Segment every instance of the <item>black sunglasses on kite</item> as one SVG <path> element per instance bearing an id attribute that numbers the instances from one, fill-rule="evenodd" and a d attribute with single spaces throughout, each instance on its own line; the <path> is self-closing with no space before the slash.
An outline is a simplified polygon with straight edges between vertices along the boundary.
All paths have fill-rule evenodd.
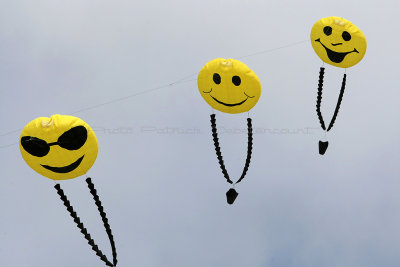
<path id="1" fill-rule="evenodd" d="M 50 146 L 57 145 L 68 150 L 76 150 L 82 147 L 85 143 L 87 139 L 87 129 L 83 126 L 76 126 L 65 132 L 58 138 L 57 142 L 49 143 L 43 140 L 36 137 L 26 136 L 21 137 L 21 144 L 24 149 L 30 154 L 37 157 L 42 157 L 47 155 L 50 150 Z"/>

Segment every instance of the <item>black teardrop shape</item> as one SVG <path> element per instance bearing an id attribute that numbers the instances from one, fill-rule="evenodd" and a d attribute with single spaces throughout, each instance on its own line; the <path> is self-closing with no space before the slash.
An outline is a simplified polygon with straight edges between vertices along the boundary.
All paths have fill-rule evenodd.
<path id="1" fill-rule="evenodd" d="M 324 141 L 319 141 L 319 153 L 320 155 L 324 155 L 328 147 L 328 143 L 329 145 L 328 141 L 322 142 Z"/>
<path id="2" fill-rule="evenodd" d="M 227 201 L 227 203 L 231 205 L 232 204 L 233 204 L 238 195 L 238 194 L 234 188 L 229 189 L 226 193 Z"/>

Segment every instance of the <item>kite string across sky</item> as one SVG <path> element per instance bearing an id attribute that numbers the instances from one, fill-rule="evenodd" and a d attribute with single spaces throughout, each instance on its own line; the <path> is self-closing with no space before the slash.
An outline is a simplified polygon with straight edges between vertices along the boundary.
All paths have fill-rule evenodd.
<path id="1" fill-rule="evenodd" d="M 178 84 L 185 83 L 197 80 L 197 78 L 193 78 L 198 72 L 191 74 L 183 77 L 170 83 L 155 87 L 129 95 L 122 97 L 117 98 L 101 103 L 81 108 L 81 109 L 74 111 L 70 113 L 72 115 L 86 111 L 98 108 L 103 106 L 112 104 L 132 98 L 141 95 L 160 90 L 161 89 L 174 86 Z M 288 48 L 308 42 L 308 39 L 299 41 L 265 50 L 237 57 L 239 59 L 241 59 L 263 54 L 268 53 L 274 52 L 283 49 Z M 21 128 L 13 130 L 2 133 L 0 133 L 0 137 L 7 136 L 21 131 L 22 129 Z M 18 144 L 18 142 L 9 144 L 3 145 L 0 146 L 0 150 L 1 149 L 13 146 Z"/>

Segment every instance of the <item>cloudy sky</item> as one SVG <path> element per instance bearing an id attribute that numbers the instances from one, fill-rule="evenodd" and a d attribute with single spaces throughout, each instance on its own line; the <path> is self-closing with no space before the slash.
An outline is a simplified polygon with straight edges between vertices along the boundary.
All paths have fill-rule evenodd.
<path id="1" fill-rule="evenodd" d="M 88 122 L 95 130 L 99 143 L 99 155 L 88 175 L 92 177 L 108 215 L 118 250 L 119 266 L 174 267 L 244 267 L 353 267 L 400 266 L 400 196 L 399 165 L 400 127 L 396 122 L 400 113 L 399 96 L 398 13 L 400 1 L 255 1 L 219 0 L 185 1 L 181 0 L 161 1 L 20 0 L 0 2 L 0 66 L 1 96 L 0 155 L 2 179 L 0 190 L 0 266 L 35 267 L 104 266 L 89 247 L 65 209 L 53 188 L 54 182 L 35 173 L 22 159 L 18 146 L 19 134 L 24 125 L 36 117 L 57 114 L 73 114 Z M 229 188 L 220 171 L 214 151 L 209 124 L 210 108 L 198 93 L 196 78 L 198 72 L 206 62 L 217 57 L 240 59 L 258 74 L 262 84 L 262 97 L 250 113 L 255 129 L 253 159 L 247 177 L 236 187 L 240 195 L 233 206 L 226 204 L 225 193 Z M 331 144 L 325 156 L 319 156 L 317 143 L 323 136 L 315 112 L 316 89 L 320 60 L 315 54 L 309 41 L 310 28 L 318 19 L 327 16 L 339 16 L 349 19 L 362 29 L 368 40 L 367 54 L 360 64 L 347 70 L 348 78 L 347 88 L 336 124 L 327 137 Z M 222 149 L 231 177 L 239 177 L 246 157 L 246 114 L 232 115 L 216 112 Z M 60 183 L 94 239 L 106 254 L 110 255 L 108 240 L 83 177 Z M 334 110 L 343 73 L 343 69 L 327 66 L 322 112 L 328 120 Z"/>

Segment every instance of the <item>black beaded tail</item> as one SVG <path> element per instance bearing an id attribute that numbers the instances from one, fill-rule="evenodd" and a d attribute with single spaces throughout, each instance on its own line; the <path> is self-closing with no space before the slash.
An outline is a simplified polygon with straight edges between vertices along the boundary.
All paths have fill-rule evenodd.
<path id="1" fill-rule="evenodd" d="M 317 106 L 316 104 L 317 109 L 316 109 L 319 121 L 320 121 L 321 127 L 324 130 L 329 131 L 333 126 L 336 120 L 344 94 L 346 83 L 346 72 L 343 77 L 343 78 L 340 92 L 336 106 L 334 113 L 327 130 L 326 129 L 324 121 L 320 110 L 322 98 L 323 83 L 324 73 L 324 69 L 322 66 L 320 69 L 318 87 Z"/>
<path id="2" fill-rule="evenodd" d="M 324 76 L 324 72 L 325 68 L 321 66 L 319 74 L 318 88 L 318 92 L 316 109 L 319 121 L 323 130 L 326 130 L 324 121 L 320 110 L 322 98 L 323 82 Z"/>
<path id="3" fill-rule="evenodd" d="M 230 178 L 225 166 L 222 155 L 219 143 L 218 135 L 216 125 L 215 113 L 210 115 L 211 119 L 211 122 L 212 134 L 214 142 L 215 149 L 220 166 L 221 169 L 224 176 L 227 180 L 228 183 L 233 184 L 232 180 Z M 235 184 L 241 182 L 244 178 L 247 172 L 250 165 L 252 152 L 253 142 L 253 137 L 252 122 L 251 118 L 247 118 L 248 134 L 248 145 L 246 162 L 241 176 L 237 182 Z"/>
<path id="4" fill-rule="evenodd" d="M 221 170 L 228 183 L 233 184 L 232 180 L 230 178 L 225 166 L 219 143 L 218 135 L 216 125 L 215 113 L 210 115 L 211 119 L 212 135 L 213 137 L 216 154 L 220 165 Z"/>
<path id="5" fill-rule="evenodd" d="M 250 165 L 252 152 L 253 141 L 253 137 L 252 122 L 251 118 L 248 118 L 247 120 L 248 132 L 248 143 L 247 156 L 245 166 L 243 170 L 242 174 L 238 181 L 237 180 L 236 184 L 240 182 L 245 176 L 247 172 Z"/>
<path id="6" fill-rule="evenodd" d="M 67 209 L 77 226 L 88 242 L 88 243 L 91 247 L 96 253 L 96 254 L 107 266 L 114 267 L 117 261 L 114 258 L 115 264 L 112 264 L 102 252 L 95 243 L 91 236 L 88 232 L 84 225 L 80 220 L 69 201 L 64 193 L 60 185 L 61 184 L 57 184 L 53 187 L 57 190 L 57 192 Z M 114 250 L 113 252 L 113 257 L 114 255 Z M 113 240 L 112 243 L 114 243 Z"/>
<path id="7" fill-rule="evenodd" d="M 90 177 L 86 179 L 86 181 L 90 190 L 90 192 L 92 195 L 101 217 L 109 239 L 112 250 L 113 261 L 113 265 L 116 266 L 118 261 L 117 258 L 117 254 L 113 235 L 105 212 L 96 190 L 93 183 L 92 182 Z"/>
<path id="8" fill-rule="evenodd" d="M 327 130 L 328 131 L 332 128 L 334 124 L 339 111 L 340 107 L 343 97 L 345 89 L 346 83 L 346 72 L 343 77 L 341 88 L 340 95 L 339 93 L 338 101 L 336 106 L 335 111 L 329 126 Z"/>

